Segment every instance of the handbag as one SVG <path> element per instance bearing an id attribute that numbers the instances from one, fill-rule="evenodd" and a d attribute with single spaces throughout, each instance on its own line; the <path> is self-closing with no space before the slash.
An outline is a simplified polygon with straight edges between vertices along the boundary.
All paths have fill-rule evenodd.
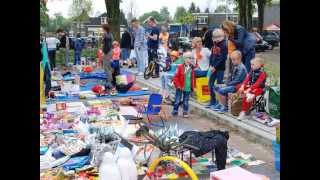
<path id="1" fill-rule="evenodd" d="M 229 93 L 228 100 L 228 106 L 230 107 L 229 109 L 229 113 L 235 116 L 238 116 L 242 109 L 242 103 L 243 97 L 241 96 L 237 93 Z"/>

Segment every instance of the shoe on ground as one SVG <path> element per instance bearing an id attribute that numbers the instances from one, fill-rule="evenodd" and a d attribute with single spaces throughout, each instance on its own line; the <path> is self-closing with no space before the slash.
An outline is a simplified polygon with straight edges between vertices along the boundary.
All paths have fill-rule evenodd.
<path id="1" fill-rule="evenodd" d="M 204 107 L 206 108 L 210 108 L 215 106 L 216 105 L 218 104 L 213 104 L 209 103 L 209 104 Z"/>
<path id="2" fill-rule="evenodd" d="M 227 107 L 222 105 L 220 109 L 217 110 L 218 113 L 224 113 L 228 112 L 228 108 Z"/>
<path id="3" fill-rule="evenodd" d="M 247 117 L 244 111 L 241 111 L 238 117 L 236 118 L 241 121 L 247 119 Z"/>
<path id="4" fill-rule="evenodd" d="M 221 109 L 222 107 L 222 105 L 220 104 L 216 104 L 216 105 L 211 107 L 212 110 L 216 111 Z"/>
<path id="5" fill-rule="evenodd" d="M 178 116 L 178 112 L 173 111 L 171 114 L 173 115 L 171 116 Z"/>
<path id="6" fill-rule="evenodd" d="M 189 116 L 187 112 L 183 112 L 183 116 L 184 118 L 188 118 Z"/>

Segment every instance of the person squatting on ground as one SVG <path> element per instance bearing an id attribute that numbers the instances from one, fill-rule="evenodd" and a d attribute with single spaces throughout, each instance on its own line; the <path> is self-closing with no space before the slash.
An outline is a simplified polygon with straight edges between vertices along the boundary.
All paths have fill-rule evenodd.
<path id="1" fill-rule="evenodd" d="M 227 48 L 227 44 L 225 39 L 225 35 L 222 29 L 217 29 L 213 31 L 212 36 L 213 42 L 212 53 L 210 59 L 210 67 L 208 73 L 209 80 L 210 96 L 210 102 L 207 108 L 211 108 L 215 109 L 219 105 L 217 102 L 215 95 L 215 83 L 217 80 L 217 84 L 222 84 L 224 75 L 225 65 L 227 57 L 228 52 Z"/>
<path id="2" fill-rule="evenodd" d="M 189 51 L 183 54 L 184 63 L 179 65 L 178 64 L 177 70 L 173 78 L 173 82 L 176 89 L 176 91 L 173 110 L 172 114 L 173 116 L 177 116 L 179 107 L 180 106 L 181 98 L 183 98 L 183 117 L 187 118 L 188 117 L 189 103 L 189 99 L 191 92 L 194 88 L 195 82 L 195 74 L 193 69 L 192 60 L 192 53 Z"/>
<path id="3" fill-rule="evenodd" d="M 142 76 L 144 73 L 146 65 L 146 61 L 148 58 L 147 40 L 145 34 L 145 29 L 142 27 L 137 19 L 133 19 L 131 22 L 134 32 L 134 51 L 135 57 L 137 61 L 138 72 L 137 74 L 138 76 Z"/>
<path id="4" fill-rule="evenodd" d="M 170 58 L 172 62 L 170 66 L 170 71 L 163 73 L 160 78 L 161 78 L 161 89 L 160 91 L 163 97 L 164 97 L 164 101 L 168 101 L 169 99 L 169 83 L 171 83 L 173 77 L 176 71 L 178 65 L 183 63 L 183 58 L 179 56 L 179 52 L 175 51 L 172 51 L 170 54 Z"/>
<path id="5" fill-rule="evenodd" d="M 207 48 L 203 47 L 202 43 L 202 39 L 199 37 L 195 37 L 192 41 L 193 50 L 192 51 L 192 55 L 195 60 L 195 74 L 197 78 L 200 77 L 206 77 L 209 67 L 209 61 L 211 54 L 210 50 Z"/>
<path id="6" fill-rule="evenodd" d="M 83 43 L 84 45 L 82 38 L 81 40 L 81 36 L 80 33 L 77 33 L 74 47 L 74 65 L 80 65 L 81 63 L 81 55 L 83 47 Z"/>
<path id="7" fill-rule="evenodd" d="M 232 62 L 233 67 L 231 76 L 230 77 L 226 82 L 224 87 L 217 87 L 216 90 L 219 102 L 219 105 L 214 110 L 218 112 L 223 113 L 228 111 L 227 102 L 228 93 L 235 93 L 240 87 L 245 78 L 246 78 L 247 72 L 245 67 L 241 60 L 242 56 L 240 51 L 237 50 L 232 52 L 230 57 Z"/>
<path id="8" fill-rule="evenodd" d="M 104 32 L 103 39 L 102 44 L 103 42 L 103 46 L 102 50 L 104 54 L 103 61 L 103 66 L 104 70 L 107 75 L 107 79 L 106 86 L 107 89 L 114 89 L 114 87 L 112 84 L 113 80 L 111 63 L 112 57 L 112 43 L 114 38 L 113 37 L 112 33 L 110 32 L 110 28 L 108 24 L 104 24 L 102 27 Z"/>
<path id="9" fill-rule="evenodd" d="M 148 63 L 150 63 L 153 59 L 157 58 L 157 51 L 159 47 L 159 37 L 160 31 L 156 24 L 156 20 L 152 17 L 151 16 L 148 20 L 148 24 L 151 29 L 151 31 L 148 35 L 147 33 L 148 43 L 147 41 L 148 47 Z M 160 69 L 159 64 L 155 63 L 155 71 L 152 77 L 153 78 L 157 78 L 159 77 Z"/>
<path id="10" fill-rule="evenodd" d="M 116 76 L 120 74 L 120 65 L 119 60 L 120 62 L 120 56 L 121 52 L 119 44 L 117 41 L 113 41 L 112 46 L 113 46 L 112 53 L 112 59 L 111 66 L 113 69 L 112 76 L 113 80 L 112 82 L 113 86 L 115 86 L 116 80 Z"/>
<path id="11" fill-rule="evenodd" d="M 238 91 L 239 93 L 243 95 L 242 110 L 238 116 L 238 120 L 242 120 L 247 119 L 246 114 L 251 106 L 254 99 L 258 96 L 262 94 L 264 90 L 266 81 L 266 74 L 262 69 L 264 64 L 263 59 L 259 57 L 255 57 L 251 62 L 251 70 L 245 79 Z"/>
<path id="12" fill-rule="evenodd" d="M 250 62 L 255 56 L 255 51 L 256 39 L 254 34 L 249 32 L 243 27 L 239 25 L 237 25 L 231 21 L 224 21 L 222 24 L 222 28 L 227 35 L 229 40 L 230 40 L 234 42 L 236 46 L 236 48 L 242 52 L 242 60 L 247 69 L 248 73 L 250 71 L 251 65 L 250 67 Z"/>

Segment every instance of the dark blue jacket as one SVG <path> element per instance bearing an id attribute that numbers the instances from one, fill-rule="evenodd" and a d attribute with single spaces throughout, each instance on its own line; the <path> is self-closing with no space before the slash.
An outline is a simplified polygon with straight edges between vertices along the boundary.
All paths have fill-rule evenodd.
<path id="1" fill-rule="evenodd" d="M 82 39 L 81 38 L 77 38 L 75 41 L 74 47 L 74 51 L 81 52 L 83 47 L 83 43 L 84 44 Z"/>
<path id="2" fill-rule="evenodd" d="M 247 52 L 253 48 L 255 48 L 256 40 L 254 35 L 246 30 L 245 28 L 239 25 L 236 25 L 235 31 L 234 38 L 233 40 L 235 44 L 237 49 L 241 51 L 243 52 L 241 53 L 245 53 Z"/>
<path id="3" fill-rule="evenodd" d="M 232 74 L 229 80 L 226 84 L 228 86 L 237 86 L 241 85 L 245 78 L 246 78 L 247 72 L 246 68 L 241 62 L 241 64 L 234 66 L 232 70 Z"/>
<path id="4" fill-rule="evenodd" d="M 210 57 L 210 62 L 209 62 L 211 67 L 213 67 L 217 70 L 225 70 L 225 62 L 227 58 L 228 53 L 227 44 L 226 40 L 222 40 L 221 42 L 215 43 L 213 45 L 212 50 L 211 48 L 212 53 Z"/>

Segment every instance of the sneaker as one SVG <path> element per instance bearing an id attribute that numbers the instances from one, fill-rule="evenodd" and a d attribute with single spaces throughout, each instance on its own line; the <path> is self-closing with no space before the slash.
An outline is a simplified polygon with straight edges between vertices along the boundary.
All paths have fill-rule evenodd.
<path id="1" fill-rule="evenodd" d="M 183 116 L 184 118 L 188 118 L 189 116 L 187 112 L 183 112 Z"/>
<path id="2" fill-rule="evenodd" d="M 247 119 L 247 117 L 244 111 L 241 111 L 238 117 L 236 118 L 241 121 Z"/>
<path id="3" fill-rule="evenodd" d="M 215 103 L 214 105 L 210 103 L 204 107 L 206 108 L 210 108 L 216 105 Z"/>
<path id="4" fill-rule="evenodd" d="M 178 116 L 178 112 L 174 111 L 172 112 L 172 116 Z"/>
<path id="5" fill-rule="evenodd" d="M 222 107 L 222 105 L 220 104 L 216 104 L 216 105 L 211 107 L 212 110 L 216 111 L 221 109 Z"/>
<path id="6" fill-rule="evenodd" d="M 228 112 L 228 108 L 227 107 L 222 105 L 220 109 L 216 110 L 218 113 L 224 113 Z"/>

